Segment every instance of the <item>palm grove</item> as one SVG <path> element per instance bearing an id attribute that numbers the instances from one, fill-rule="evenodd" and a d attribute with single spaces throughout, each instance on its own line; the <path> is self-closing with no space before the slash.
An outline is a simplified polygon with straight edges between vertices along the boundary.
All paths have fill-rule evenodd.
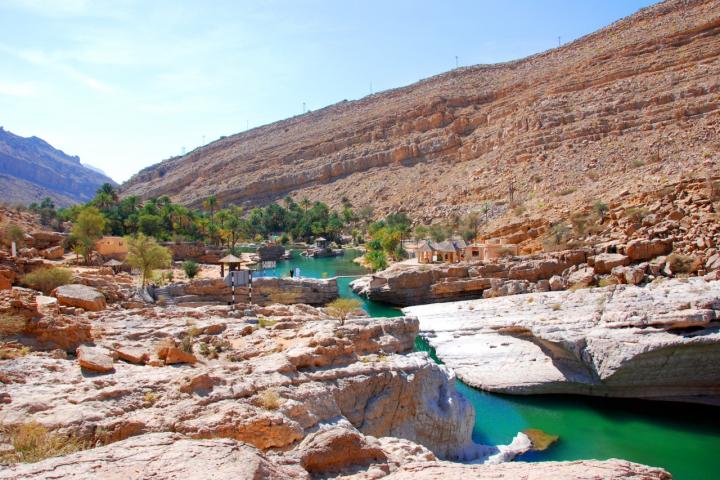
<path id="1" fill-rule="evenodd" d="M 273 237 L 281 243 L 310 241 L 321 236 L 340 244 L 343 236 L 350 237 L 355 244 L 364 243 L 367 237 L 367 263 L 375 270 L 385 268 L 390 260 L 399 260 L 406 257 L 403 240 L 413 237 L 417 240 L 429 238 L 440 242 L 456 232 L 469 239 L 476 235 L 479 222 L 479 216 L 468 215 L 465 219 L 456 218 L 446 225 L 417 226 L 413 232 L 411 221 L 405 213 L 393 213 L 378 221 L 373 221 L 373 210 L 367 206 L 356 211 L 346 197 L 342 197 L 340 210 L 334 210 L 324 203 L 303 199 L 298 202 L 288 196 L 281 202 L 247 210 L 235 205 L 222 208 L 216 197 L 210 196 L 203 203 L 203 209 L 193 209 L 174 203 L 166 196 L 141 201 L 137 196 L 120 197 L 110 184 L 104 184 L 90 203 L 57 210 L 48 198 L 40 204 L 31 204 L 29 209 L 39 214 L 43 223 L 60 229 L 63 222 L 72 222 L 73 226 L 66 246 L 88 260 L 95 242 L 104 235 L 139 237 L 144 243 L 148 237 L 162 241 L 201 241 L 207 244 L 225 248 L 236 254 L 238 243 L 249 240 L 258 242 Z"/>

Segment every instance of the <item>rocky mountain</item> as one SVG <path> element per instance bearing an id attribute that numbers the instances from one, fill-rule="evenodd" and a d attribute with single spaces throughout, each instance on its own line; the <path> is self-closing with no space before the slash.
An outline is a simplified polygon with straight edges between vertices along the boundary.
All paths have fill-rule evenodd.
<path id="1" fill-rule="evenodd" d="M 106 183 L 116 184 L 111 178 L 81 164 L 79 157 L 67 155 L 36 136 L 27 138 L 16 135 L 0 127 L 0 188 L 4 192 L 3 201 L 9 204 L 27 204 L 40 201 L 46 197 L 52 198 L 58 206 L 66 206 L 90 200 L 99 186 Z"/>
<path id="2" fill-rule="evenodd" d="M 144 169 L 124 185 L 124 193 L 148 197 L 168 194 L 175 201 L 197 206 L 208 194 L 216 194 L 222 203 L 264 204 L 289 194 L 338 205 L 344 195 L 356 206 L 372 205 L 378 213 L 400 209 L 423 221 L 476 208 L 487 200 L 500 206 L 511 198 L 529 213 L 540 211 L 550 216 L 593 198 L 609 199 L 629 189 L 651 190 L 684 174 L 710 169 L 719 156 L 720 58 L 720 3 L 713 0 L 667 0 L 566 45 L 518 61 L 461 68 L 404 87 L 337 104 L 222 139 L 187 154 Z"/>

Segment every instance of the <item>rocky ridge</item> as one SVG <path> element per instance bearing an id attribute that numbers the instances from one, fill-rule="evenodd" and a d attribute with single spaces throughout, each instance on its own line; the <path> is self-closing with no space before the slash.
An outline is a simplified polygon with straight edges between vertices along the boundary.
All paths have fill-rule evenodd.
<path id="1" fill-rule="evenodd" d="M 35 137 L 26 138 L 15 135 L 0 126 L 0 187 L 4 193 L 3 201 L 10 204 L 26 205 L 33 202 L 39 202 L 48 196 L 59 206 L 68 206 L 89 201 L 94 195 L 96 190 L 104 183 L 116 184 L 109 177 L 81 164 L 79 158 L 70 156 L 50 145 L 42 139 Z"/>
<path id="2" fill-rule="evenodd" d="M 158 196 L 166 194 L 183 203 L 198 206 L 207 195 L 216 194 L 221 204 L 263 204 L 290 194 L 337 205 L 344 195 L 357 207 L 374 206 L 377 214 L 402 210 L 422 222 L 477 208 L 484 201 L 494 201 L 502 208 L 512 184 L 514 201 L 523 203 L 528 213 L 539 212 L 551 220 L 595 197 L 611 201 L 631 186 L 641 191 L 651 191 L 690 172 L 717 168 L 718 99 L 720 70 L 720 6 L 712 0 L 670 0 L 646 9 L 562 47 L 506 64 L 465 67 L 403 87 L 335 105 L 218 140 L 181 157 L 170 159 L 141 171 L 122 187 L 125 195 Z"/>

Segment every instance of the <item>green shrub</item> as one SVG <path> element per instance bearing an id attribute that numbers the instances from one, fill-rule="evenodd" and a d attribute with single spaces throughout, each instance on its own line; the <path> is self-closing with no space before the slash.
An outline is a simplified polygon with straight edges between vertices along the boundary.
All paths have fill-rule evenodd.
<path id="1" fill-rule="evenodd" d="M 3 225 L 0 229 L 0 239 L 5 246 L 10 247 L 13 241 L 18 248 L 24 246 L 25 240 L 25 235 L 23 230 L 17 225 L 10 223 Z"/>
<path id="2" fill-rule="evenodd" d="M 387 257 L 384 251 L 380 250 L 371 250 L 366 253 L 365 257 L 368 264 L 373 271 L 383 270 L 388 267 Z"/>
<path id="3" fill-rule="evenodd" d="M 48 268 L 46 269 L 39 269 L 27 274 L 22 277 L 22 283 L 27 286 L 33 289 L 42 291 L 43 293 L 48 294 L 57 287 L 72 283 L 72 272 L 66 269 L 60 268 Z"/>
<path id="4" fill-rule="evenodd" d="M 199 265 L 195 262 L 191 260 L 188 260 L 182 263 L 182 268 L 184 272 L 189 279 L 193 279 L 199 272 Z"/>

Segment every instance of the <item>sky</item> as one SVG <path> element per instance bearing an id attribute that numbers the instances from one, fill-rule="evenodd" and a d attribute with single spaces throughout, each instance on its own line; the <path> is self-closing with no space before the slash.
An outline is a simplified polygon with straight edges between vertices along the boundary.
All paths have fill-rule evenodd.
<path id="1" fill-rule="evenodd" d="M 642 0 L 319 0 L 11 0 L 0 0 L 0 127 L 23 136 L 36 135 L 71 155 L 79 155 L 82 162 L 101 169 L 120 183 L 141 169 L 221 137 L 302 113 L 304 106 L 311 111 L 345 99 L 358 99 L 371 93 L 402 86 L 454 68 L 460 66 L 508 61 L 543 51 L 583 36 L 655 2 Z"/>

